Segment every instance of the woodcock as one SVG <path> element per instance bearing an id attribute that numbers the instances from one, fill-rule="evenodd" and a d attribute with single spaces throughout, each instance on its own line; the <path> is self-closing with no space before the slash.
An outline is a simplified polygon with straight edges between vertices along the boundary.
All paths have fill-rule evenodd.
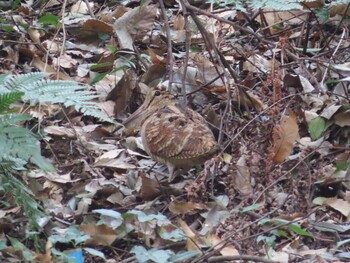
<path id="1" fill-rule="evenodd" d="M 146 152 L 155 160 L 161 163 L 166 164 L 169 170 L 169 182 L 171 182 L 176 168 L 181 168 L 186 170 L 192 167 L 203 163 L 214 156 L 218 152 L 220 148 L 217 143 L 212 132 L 207 125 L 205 119 L 198 113 L 187 107 L 185 108 L 181 107 L 175 97 L 167 91 L 159 88 L 151 88 L 147 94 L 144 102 L 137 111 L 130 116 L 124 123 L 126 124 L 136 119 L 141 118 L 141 138 Z"/>

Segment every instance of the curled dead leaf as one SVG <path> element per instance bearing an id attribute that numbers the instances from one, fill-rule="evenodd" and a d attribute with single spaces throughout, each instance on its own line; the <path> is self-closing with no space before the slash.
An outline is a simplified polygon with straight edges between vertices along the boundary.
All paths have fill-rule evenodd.
<path id="1" fill-rule="evenodd" d="M 279 124 L 275 125 L 272 135 L 273 141 L 273 145 L 269 151 L 269 160 L 271 160 L 275 163 L 282 163 L 288 156 L 292 152 L 294 143 L 297 137 L 298 131 L 298 126 L 295 114 L 291 111 L 289 111 L 289 116 L 284 116 L 281 120 Z"/>

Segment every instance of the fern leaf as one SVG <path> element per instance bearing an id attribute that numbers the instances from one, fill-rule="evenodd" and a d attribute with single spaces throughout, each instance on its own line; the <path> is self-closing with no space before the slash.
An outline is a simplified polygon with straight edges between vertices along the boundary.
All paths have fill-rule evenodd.
<path id="1" fill-rule="evenodd" d="M 4 115 L 0 115 L 0 129 L 5 126 L 14 125 L 21 122 L 29 120 L 33 119 L 32 118 L 32 116 L 28 114 L 6 114 Z M 0 139 L 1 141 L 1 137 Z"/>
<path id="2" fill-rule="evenodd" d="M 0 94 L 11 91 L 24 92 L 23 100 L 27 101 L 31 101 L 31 103 L 41 103 L 45 102 L 56 103 L 63 103 L 66 107 L 73 106 L 78 111 L 86 115 L 89 115 L 111 123 L 117 123 L 102 111 L 97 102 L 91 101 L 100 97 L 94 92 L 89 90 L 85 90 L 83 86 L 78 83 L 73 81 L 49 80 L 43 79 L 49 75 L 46 73 L 38 72 L 36 73 L 32 73 L 20 75 L 9 75 L 4 78 L 0 76 Z"/>
<path id="3" fill-rule="evenodd" d="M 0 94 L 0 114 L 6 112 L 11 104 L 15 102 L 16 102 L 21 99 L 21 97 L 25 94 L 22 92 L 10 92 L 6 93 Z"/>
<path id="4" fill-rule="evenodd" d="M 49 74 L 44 72 L 33 72 L 33 73 L 14 75 L 7 75 L 4 79 L 0 80 L 0 85 L 2 85 L 8 88 L 13 90 L 18 88 L 20 86 L 25 86 L 49 76 Z"/>
<path id="5" fill-rule="evenodd" d="M 35 164 L 42 169 L 46 171 L 55 171 L 54 167 L 44 159 L 41 155 L 39 142 L 34 135 L 28 129 L 16 126 L 8 125 L 2 125 L 0 128 L 0 150 L 1 148 L 0 157 L 0 161 L 13 160 L 17 158 L 23 160 L 27 162 L 31 162 Z"/>

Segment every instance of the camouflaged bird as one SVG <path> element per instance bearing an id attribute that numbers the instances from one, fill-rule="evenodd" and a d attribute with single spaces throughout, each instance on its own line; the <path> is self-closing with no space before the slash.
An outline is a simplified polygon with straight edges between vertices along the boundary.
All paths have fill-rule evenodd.
<path id="1" fill-rule="evenodd" d="M 146 152 L 155 160 L 161 163 L 166 164 L 169 170 L 169 182 L 171 182 L 176 168 L 181 168 L 186 170 L 192 167 L 203 163 L 214 156 L 220 148 L 217 143 L 212 132 L 207 125 L 205 119 L 198 113 L 187 107 L 181 107 L 175 97 L 169 92 L 159 88 L 150 88 L 147 94 L 144 102 L 137 111 L 132 114 L 123 124 L 129 123 L 134 120 L 141 118 L 141 138 Z"/>

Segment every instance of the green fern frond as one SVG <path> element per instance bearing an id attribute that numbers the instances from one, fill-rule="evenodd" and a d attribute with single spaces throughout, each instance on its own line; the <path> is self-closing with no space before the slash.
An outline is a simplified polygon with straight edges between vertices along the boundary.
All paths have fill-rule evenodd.
<path id="1" fill-rule="evenodd" d="M 100 108 L 98 104 L 92 100 L 99 97 L 95 92 L 88 90 L 84 90 L 84 87 L 78 83 L 73 81 L 53 80 L 43 79 L 49 75 L 49 74 L 41 72 L 18 75 L 9 75 L 4 78 L 0 78 L 0 94 L 12 91 L 24 92 L 22 99 L 26 101 L 31 101 L 31 103 L 41 103 L 45 102 L 56 103 L 63 103 L 66 107 L 73 106 L 78 111 L 86 115 L 92 116 L 108 122 L 115 123 L 115 121 L 107 116 Z"/>
<path id="2" fill-rule="evenodd" d="M 38 221 L 39 219 L 45 216 L 42 207 L 37 203 L 33 197 L 34 195 L 25 185 L 14 176 L 11 174 L 14 172 L 12 168 L 9 164 L 11 162 L 6 163 L 2 162 L 0 164 L 0 172 L 1 182 L 0 189 L 8 193 L 10 193 L 14 200 L 17 205 L 21 206 L 29 220 L 31 225 L 35 228 L 39 228 Z"/>
<path id="3" fill-rule="evenodd" d="M 0 147 L 1 151 L 0 156 L 0 161 L 16 161 L 16 158 L 23 160 L 27 162 L 31 162 L 35 164 L 42 169 L 46 171 L 55 171 L 54 167 L 44 159 L 41 155 L 40 146 L 38 141 L 36 137 L 28 129 L 21 127 L 16 126 L 9 124 L 9 119 L 11 122 L 15 119 L 21 119 L 19 115 L 14 118 L 8 118 L 7 114 L 0 117 Z M 26 116 L 22 118 L 23 120 Z"/>
<path id="4" fill-rule="evenodd" d="M 15 102 L 19 101 L 24 94 L 23 92 L 10 92 L 6 93 L 0 94 L 0 114 L 3 113 L 7 112 L 10 105 Z"/>
<path id="5" fill-rule="evenodd" d="M 16 89 L 20 86 L 24 86 L 29 85 L 34 82 L 43 79 L 48 76 L 49 76 L 49 74 L 44 72 L 36 72 L 32 73 L 15 75 L 2 75 L 6 77 L 4 79 L 0 78 L 0 87 L 1 85 L 8 89 L 8 91 Z"/>
<path id="6" fill-rule="evenodd" d="M 29 120 L 33 119 L 32 118 L 32 116 L 28 114 L 7 114 L 3 115 L 0 115 L 0 127 L 8 126 L 10 125 L 14 125 L 21 122 Z M 1 141 L 1 137 L 0 139 Z"/>

